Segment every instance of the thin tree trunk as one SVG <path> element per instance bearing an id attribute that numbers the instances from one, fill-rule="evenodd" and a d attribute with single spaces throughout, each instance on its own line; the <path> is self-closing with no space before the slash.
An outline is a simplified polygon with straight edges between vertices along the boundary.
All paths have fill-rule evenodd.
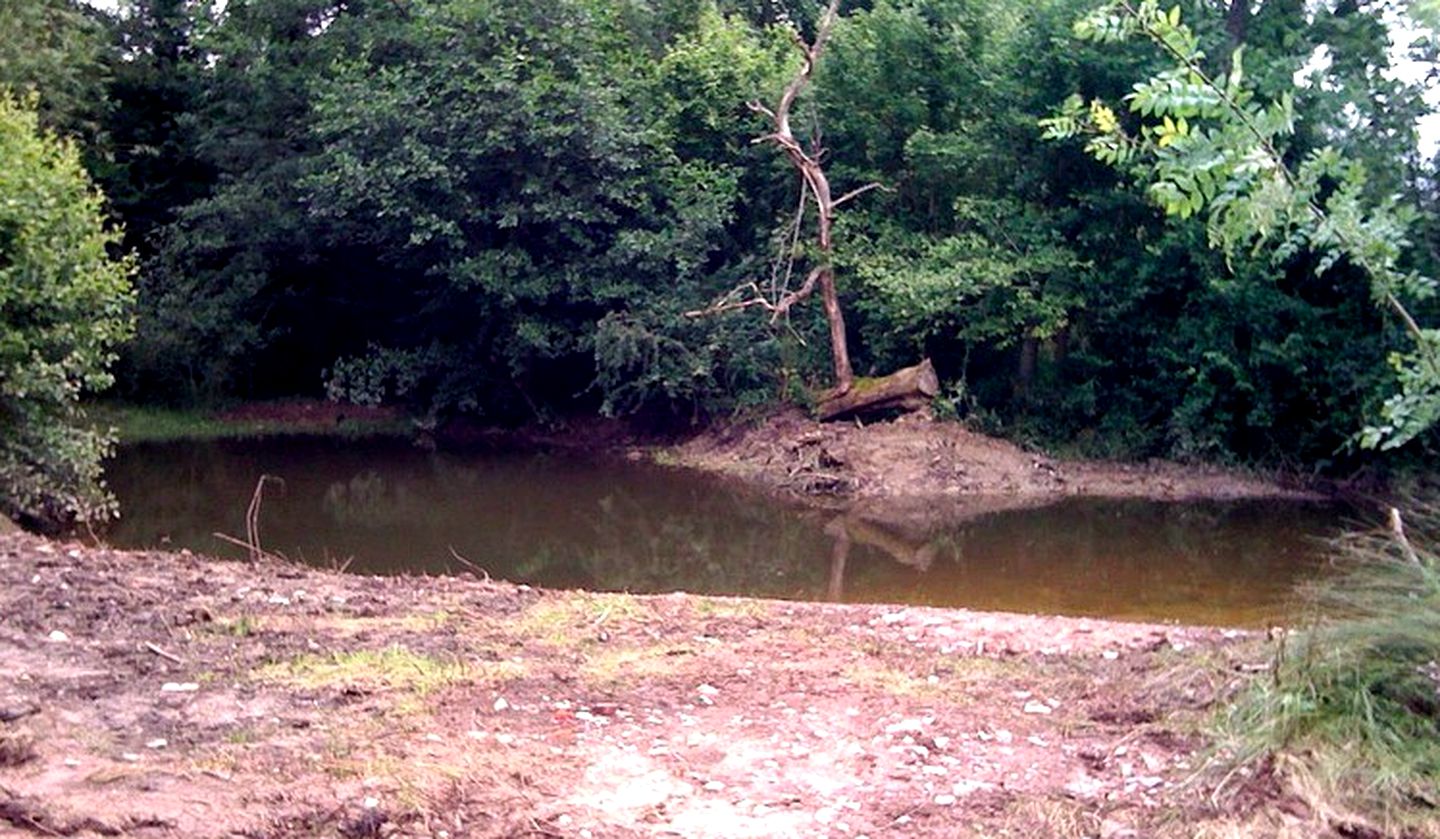
<path id="1" fill-rule="evenodd" d="M 1232 47 L 1237 47 L 1244 44 L 1248 35 L 1248 27 L 1250 16 L 1250 0 L 1231 0 L 1226 11 L 1225 20 L 1225 28 L 1232 42 Z"/>
<path id="2" fill-rule="evenodd" d="M 1030 394 L 1038 361 L 1039 339 L 1031 335 L 1027 335 L 1021 342 L 1017 364 L 1014 394 L 1017 398 L 1028 398 Z"/>

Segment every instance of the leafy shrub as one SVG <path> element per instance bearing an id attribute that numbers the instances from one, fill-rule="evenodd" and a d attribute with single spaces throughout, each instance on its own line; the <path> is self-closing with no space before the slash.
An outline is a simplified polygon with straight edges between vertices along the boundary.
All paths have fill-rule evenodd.
<path id="1" fill-rule="evenodd" d="M 108 387 L 114 347 L 131 333 L 130 262 L 112 258 L 109 252 L 120 236 L 103 223 L 102 200 L 83 171 L 75 148 L 39 130 L 34 108 L 0 92 L 0 222 L 0 512 L 34 527 L 54 528 L 70 522 L 105 517 L 114 507 L 101 482 L 101 462 L 111 443 L 109 436 L 87 426 L 78 403 L 80 395 Z"/>

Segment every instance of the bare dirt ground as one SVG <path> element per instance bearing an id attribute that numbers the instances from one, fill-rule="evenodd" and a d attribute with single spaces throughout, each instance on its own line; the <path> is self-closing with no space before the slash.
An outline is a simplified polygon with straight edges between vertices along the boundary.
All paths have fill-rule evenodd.
<path id="1" fill-rule="evenodd" d="M 184 554 L 121 552 L 9 533 L 0 544 L 0 835 L 179 837 L 549 836 L 584 837 L 1337 836 L 1269 776 L 1236 775 L 1219 797 L 1199 722 L 1267 660 L 1264 640 L 1236 631 L 895 607 L 782 603 L 679 595 L 646 597 L 544 591 L 470 578 L 373 578 L 282 566 L 226 563 Z"/>
<path id="2" fill-rule="evenodd" d="M 971 431 L 959 423 L 933 421 L 913 414 L 895 421 L 863 425 L 851 422 L 820 423 L 797 411 L 785 411 L 758 422 L 718 426 L 662 454 L 663 459 L 803 496 L 827 495 L 866 500 L 975 497 L 1006 499 L 1013 504 L 1031 504 L 1076 495 L 1162 499 L 1313 498 L 1313 492 L 1231 470 L 1158 461 L 1143 464 L 1053 459 L 1027 451 L 1010 442 Z"/>

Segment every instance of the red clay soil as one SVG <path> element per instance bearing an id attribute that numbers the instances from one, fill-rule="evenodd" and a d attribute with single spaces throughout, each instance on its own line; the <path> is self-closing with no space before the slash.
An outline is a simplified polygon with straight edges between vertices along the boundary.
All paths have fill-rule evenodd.
<path id="1" fill-rule="evenodd" d="M 676 595 L 647 597 L 545 591 L 471 578 L 375 578 L 284 566 L 227 563 L 185 554 L 120 552 L 10 533 L 0 543 L 0 835 L 178 837 L 424 836 L 685 837 L 1227 836 L 1328 835 L 1326 825 L 1266 778 L 1234 774 L 1222 795 L 1212 796 L 1223 773 L 1208 770 L 1200 721 L 1266 661 L 1265 641 L 1237 631 L 884 606 L 803 604 Z"/>

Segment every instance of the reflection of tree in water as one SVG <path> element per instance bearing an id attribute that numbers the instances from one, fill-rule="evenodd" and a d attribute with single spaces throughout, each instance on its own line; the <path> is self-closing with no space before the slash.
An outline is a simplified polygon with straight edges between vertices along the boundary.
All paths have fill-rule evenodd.
<path id="1" fill-rule="evenodd" d="M 445 553 L 452 544 L 463 556 L 499 576 L 547 585 L 642 592 L 687 591 L 803 596 L 822 594 L 828 545 L 817 522 L 760 497 L 731 492 L 693 476 L 635 465 L 531 454 L 476 457 L 440 453 L 426 456 L 423 480 L 412 481 L 409 488 L 393 477 L 361 473 L 326 490 L 326 508 L 338 523 L 383 523 L 394 518 L 409 525 L 435 518 L 434 532 L 455 533 L 451 542 L 432 549 Z"/>
<path id="2" fill-rule="evenodd" d="M 1327 510 L 1288 503 L 1241 502 L 1177 503 L 1078 499 L 1043 508 L 995 513 L 946 525 L 943 515 L 934 517 L 927 535 L 924 521 L 878 522 L 846 520 L 846 536 L 857 545 L 869 546 L 869 562 L 847 557 L 846 594 L 853 598 L 874 597 L 990 608 L 1154 617 L 1216 617 L 1216 610 L 1236 609 L 1237 619 L 1250 620 L 1248 610 L 1274 610 L 1295 582 L 1318 567 L 1321 547 L 1314 535 L 1326 531 Z M 913 570 L 907 574 L 896 567 L 895 560 Z"/>
<path id="3" fill-rule="evenodd" d="M 127 514 L 110 537 L 118 545 L 155 545 L 168 535 L 172 545 L 225 552 L 211 532 L 242 533 L 244 512 L 259 474 L 283 475 L 288 491 L 265 501 L 261 524 L 266 546 L 294 556 L 356 556 L 353 569 L 374 572 L 459 570 L 451 549 L 498 577 L 544 585 L 649 592 L 677 590 L 799 598 L 837 598 L 1077 613 L 1215 619 L 1202 610 L 1228 603 L 1257 608 L 1274 603 L 1295 578 L 1317 565 L 1319 549 L 1305 533 L 1324 532 L 1325 513 L 1290 504 L 1165 504 L 1077 499 L 1046 508 L 995 513 L 1008 507 L 980 499 L 919 505 L 909 509 L 855 508 L 843 514 L 796 511 L 689 474 L 637 464 L 518 453 L 423 453 L 403 444 L 301 440 L 163 446 L 126 450 L 110 472 Z"/>

